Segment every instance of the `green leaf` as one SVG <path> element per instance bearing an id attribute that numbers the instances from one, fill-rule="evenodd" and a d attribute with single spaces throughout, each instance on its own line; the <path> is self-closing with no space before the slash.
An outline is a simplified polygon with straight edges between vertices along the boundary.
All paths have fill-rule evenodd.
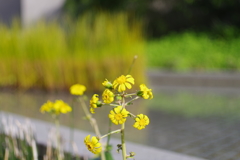
<path id="1" fill-rule="evenodd" d="M 114 160 L 111 152 L 107 151 L 105 153 L 106 160 Z"/>

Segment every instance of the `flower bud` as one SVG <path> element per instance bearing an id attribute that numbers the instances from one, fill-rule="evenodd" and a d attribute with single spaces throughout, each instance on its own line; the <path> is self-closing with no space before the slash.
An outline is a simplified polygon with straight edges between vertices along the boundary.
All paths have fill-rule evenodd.
<path id="1" fill-rule="evenodd" d="M 122 150 L 122 145 L 121 144 L 117 144 L 117 149 L 118 147 L 117 152 L 119 153 L 120 150 Z"/>
<path id="2" fill-rule="evenodd" d="M 137 94 L 137 96 L 142 97 L 143 93 L 143 91 L 138 91 Z"/>
<path id="3" fill-rule="evenodd" d="M 122 99 L 122 97 L 120 96 L 116 96 L 116 100 L 121 101 Z"/>
<path id="4" fill-rule="evenodd" d="M 135 152 L 130 152 L 130 157 L 134 157 L 136 155 Z"/>
<path id="5" fill-rule="evenodd" d="M 96 102 L 97 107 L 102 107 L 102 102 L 101 101 L 97 101 L 97 104 Z"/>
<path id="6" fill-rule="evenodd" d="M 102 84 L 105 88 L 109 89 L 113 89 L 113 86 L 111 82 L 110 82 L 106 79 Z"/>

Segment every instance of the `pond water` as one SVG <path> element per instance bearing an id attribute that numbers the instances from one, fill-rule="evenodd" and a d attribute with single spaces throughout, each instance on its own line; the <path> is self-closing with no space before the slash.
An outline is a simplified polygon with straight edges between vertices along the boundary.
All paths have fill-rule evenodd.
<path id="1" fill-rule="evenodd" d="M 154 99 L 150 100 L 140 100 L 132 105 L 128 110 L 135 114 L 143 113 L 149 116 L 150 120 L 150 125 L 143 130 L 139 131 L 132 127 L 134 121 L 130 119 L 126 123 L 127 128 L 126 139 L 133 142 L 186 154 L 213 160 L 235 160 L 240 159 L 240 96 L 240 92 L 210 91 L 195 91 L 184 89 L 174 88 L 168 89 L 166 88 L 154 93 Z M 55 101 L 57 99 L 61 99 L 70 104 L 72 104 L 73 97 L 66 93 L 53 94 L 41 92 L 6 92 L 0 92 L 0 110 L 50 122 L 53 122 L 49 115 L 40 113 L 39 110 L 42 104 L 49 100 Z M 86 131 L 93 131 L 88 122 L 83 119 L 84 115 L 80 105 L 75 105 L 73 115 L 70 114 L 61 116 L 61 124 L 68 126 L 71 125 L 71 116 L 74 116 L 74 126 L 79 129 Z M 101 129 L 102 134 L 106 133 L 108 129 L 108 114 L 111 107 L 102 107 L 101 109 L 97 109 L 94 115 Z M 113 127 L 117 129 L 118 126 Z M 113 137 L 120 137 L 118 135 Z"/>

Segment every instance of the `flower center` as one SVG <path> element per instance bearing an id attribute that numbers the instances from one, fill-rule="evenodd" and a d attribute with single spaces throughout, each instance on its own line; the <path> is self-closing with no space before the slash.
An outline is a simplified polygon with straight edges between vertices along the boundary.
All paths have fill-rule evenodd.
<path id="1" fill-rule="evenodd" d="M 121 120 L 123 118 L 122 114 L 119 113 L 115 115 L 115 119 L 117 120 Z"/>
<path id="2" fill-rule="evenodd" d="M 123 76 L 120 76 L 117 80 L 118 83 L 121 84 L 125 83 L 126 81 L 126 77 L 122 75 Z"/>
<path id="3" fill-rule="evenodd" d="M 110 97 L 110 95 L 108 94 L 106 94 L 102 97 L 105 99 L 109 99 Z"/>
<path id="4" fill-rule="evenodd" d="M 88 150 L 93 150 L 94 147 L 93 146 L 91 143 L 87 143 L 87 146 Z"/>
<path id="5" fill-rule="evenodd" d="M 145 126 L 146 122 L 144 119 L 142 119 L 139 121 L 139 125 L 144 126 Z"/>

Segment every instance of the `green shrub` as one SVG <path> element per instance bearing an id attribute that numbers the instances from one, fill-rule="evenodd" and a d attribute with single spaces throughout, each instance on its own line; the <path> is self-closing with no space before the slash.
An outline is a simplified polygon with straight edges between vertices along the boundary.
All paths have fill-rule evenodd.
<path id="1" fill-rule="evenodd" d="M 178 71 L 208 71 L 231 70 L 240 70 L 240 56 L 239 52 L 240 48 L 240 38 L 230 39 L 231 40 L 219 39 L 215 39 L 211 38 L 206 34 L 198 34 L 191 32 L 187 32 L 182 34 L 176 34 L 170 35 L 158 40 L 149 41 L 146 48 L 148 55 L 148 66 L 153 67 L 159 67 L 163 69 Z"/>

